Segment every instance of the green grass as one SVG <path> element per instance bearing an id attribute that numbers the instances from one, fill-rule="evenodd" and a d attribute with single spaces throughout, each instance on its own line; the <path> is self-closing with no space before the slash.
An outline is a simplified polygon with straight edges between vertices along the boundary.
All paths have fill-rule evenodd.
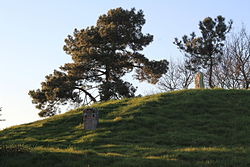
<path id="1" fill-rule="evenodd" d="M 100 121 L 98 129 L 93 131 L 84 131 L 82 127 L 82 108 L 70 111 L 66 113 L 46 119 L 27 124 L 16 126 L 0 131 L 0 143 L 5 149 L 0 150 L 0 167 L 41 167 L 45 166 L 62 167 L 101 167 L 105 166 L 114 167 L 135 167 L 146 166 L 155 167 L 164 166 L 177 167 L 181 166 L 186 167 L 243 167 L 250 166 L 250 91 L 246 90 L 229 90 L 215 89 L 213 90 L 205 89 L 203 90 L 186 90 L 160 94 L 138 98 L 126 99 L 96 104 L 92 106 L 100 110 Z M 20 149 L 22 151 L 14 151 Z"/>

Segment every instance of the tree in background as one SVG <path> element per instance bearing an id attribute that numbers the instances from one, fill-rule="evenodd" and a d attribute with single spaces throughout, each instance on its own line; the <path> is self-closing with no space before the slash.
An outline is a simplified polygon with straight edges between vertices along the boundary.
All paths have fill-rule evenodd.
<path id="1" fill-rule="evenodd" d="M 223 88 L 243 88 L 248 89 L 250 84 L 250 35 L 248 35 L 245 28 L 242 28 L 239 33 L 233 33 L 227 40 L 224 50 L 224 54 L 223 54 L 221 63 L 217 65 L 214 69 L 214 77 L 217 84 L 218 85 Z"/>
<path id="2" fill-rule="evenodd" d="M 2 111 L 2 107 L 0 107 L 0 113 Z M 4 119 L 0 119 L 0 121 L 6 121 Z M 1 114 L 0 114 L 1 117 L 3 115 Z"/>
<path id="3" fill-rule="evenodd" d="M 174 43 L 181 51 L 183 51 L 190 61 L 188 61 L 189 65 L 188 68 L 193 71 L 197 71 L 201 69 L 207 70 L 208 76 L 208 82 L 210 87 L 213 88 L 214 86 L 212 78 L 213 74 L 213 68 L 221 61 L 221 57 L 223 53 L 224 42 L 226 38 L 226 34 L 230 31 L 232 24 L 231 19 L 226 25 L 225 18 L 221 16 L 217 16 L 214 20 L 210 17 L 205 18 L 204 20 L 199 22 L 199 28 L 202 36 L 197 36 L 194 32 L 190 34 L 190 38 L 186 35 L 182 36 L 182 40 L 178 40 L 176 37 Z"/>
<path id="4" fill-rule="evenodd" d="M 69 35 L 65 40 L 64 51 L 71 56 L 73 62 L 60 67 L 60 70 L 55 70 L 54 73 L 47 76 L 45 81 L 41 83 L 40 89 L 30 91 L 29 94 L 32 98 L 32 102 L 42 111 L 38 114 L 43 117 L 51 116 L 57 113 L 58 106 L 69 102 L 76 103 L 86 103 L 98 101 L 98 96 L 101 101 L 113 99 L 119 99 L 125 97 L 133 97 L 136 90 L 131 83 L 123 80 L 122 77 L 129 72 L 135 71 L 134 78 L 140 81 L 146 81 L 152 84 L 156 84 L 163 73 L 166 73 L 168 64 L 167 60 L 155 61 L 151 61 L 144 56 L 140 51 L 153 41 L 153 36 L 149 34 L 142 34 L 142 27 L 145 23 L 144 15 L 142 10 L 136 11 L 134 8 L 130 10 L 125 10 L 121 8 L 108 10 L 108 13 L 99 17 L 95 26 L 88 27 L 85 29 L 79 30 L 75 29 L 73 35 Z M 98 89 L 98 93 L 94 94 L 92 91 Z"/>
<path id="5" fill-rule="evenodd" d="M 236 62 L 234 56 L 233 58 L 231 54 L 229 54 L 229 50 L 225 46 L 224 54 L 221 59 L 221 62 L 217 65 L 215 66 L 213 74 L 214 84 L 218 87 L 225 89 L 235 89 L 240 88 L 239 77 L 240 77 L 240 73 L 238 72 L 237 68 L 235 68 L 237 63 Z M 206 84 L 208 81 L 208 76 L 206 75 L 204 76 Z"/>
<path id="6" fill-rule="evenodd" d="M 159 89 L 163 90 L 164 91 L 171 91 L 183 89 L 187 89 L 192 82 L 193 82 L 194 76 L 194 72 L 190 70 L 186 67 L 186 62 L 180 62 L 176 63 L 172 61 L 170 61 L 169 64 L 169 68 L 167 72 L 167 73 L 164 74 L 159 81 L 158 84 Z"/>

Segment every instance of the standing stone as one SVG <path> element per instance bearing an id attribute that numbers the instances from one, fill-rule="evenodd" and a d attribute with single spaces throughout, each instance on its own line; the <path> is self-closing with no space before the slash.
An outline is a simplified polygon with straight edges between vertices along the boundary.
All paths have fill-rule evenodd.
<path id="1" fill-rule="evenodd" d="M 83 113 L 83 129 L 86 130 L 95 130 L 97 127 L 99 120 L 99 111 L 97 109 L 93 108 L 88 108 L 84 110 Z"/>
<path id="2" fill-rule="evenodd" d="M 202 72 L 197 72 L 195 75 L 195 87 L 196 89 L 203 88 L 204 88 L 204 81 L 203 80 L 204 76 Z"/>

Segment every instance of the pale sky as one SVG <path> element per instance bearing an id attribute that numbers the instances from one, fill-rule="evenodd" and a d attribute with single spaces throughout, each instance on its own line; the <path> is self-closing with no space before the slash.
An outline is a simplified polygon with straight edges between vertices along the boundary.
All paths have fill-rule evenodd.
<path id="1" fill-rule="evenodd" d="M 2 116 L 6 121 L 0 123 L 0 129 L 14 125 L 30 122 L 39 119 L 37 114 L 39 112 L 31 102 L 31 98 L 27 95 L 29 90 L 40 88 L 40 84 L 44 79 L 45 76 L 51 73 L 60 66 L 70 61 L 70 57 L 64 53 L 63 48 L 64 40 L 68 34 L 72 34 L 74 28 L 82 29 L 95 24 L 98 16 L 105 13 L 110 9 L 120 7 L 126 9 L 130 9 L 134 7 L 138 10 L 142 9 L 145 15 L 146 23 L 142 31 L 154 35 L 154 41 L 142 52 L 150 59 L 181 59 L 181 55 L 177 48 L 172 44 L 175 37 L 181 38 L 184 34 L 189 34 L 193 31 L 198 32 L 198 22 L 208 16 L 213 17 L 220 15 L 224 16 L 228 22 L 231 18 L 234 22 L 233 26 L 235 31 L 239 30 L 243 22 L 249 31 L 250 23 L 250 0 L 149 0 L 83 0 L 0 0 L 0 19 L 1 23 L 0 30 L 0 96 L 0 106 L 3 107 Z M 137 93 L 146 94 L 155 91 L 156 87 L 134 81 L 129 77 L 126 78 L 136 86 L 139 86 Z"/>

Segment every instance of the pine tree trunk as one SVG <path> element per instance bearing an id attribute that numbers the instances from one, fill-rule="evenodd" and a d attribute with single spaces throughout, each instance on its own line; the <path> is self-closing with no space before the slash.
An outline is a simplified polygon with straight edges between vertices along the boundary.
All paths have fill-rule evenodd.
<path id="1" fill-rule="evenodd" d="M 209 86 L 210 88 L 214 88 L 212 77 L 213 67 L 213 62 L 211 58 L 211 61 L 209 69 Z"/>

